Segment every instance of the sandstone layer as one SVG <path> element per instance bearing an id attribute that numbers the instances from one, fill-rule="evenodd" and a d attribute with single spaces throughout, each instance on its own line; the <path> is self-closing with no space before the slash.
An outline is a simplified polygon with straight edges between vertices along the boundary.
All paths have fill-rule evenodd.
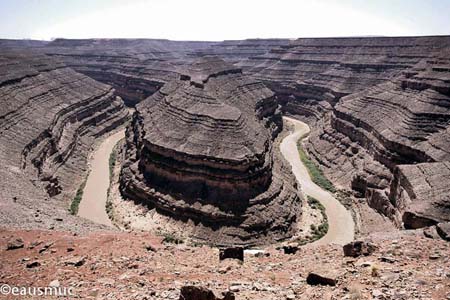
<path id="1" fill-rule="evenodd" d="M 240 69 L 214 57 L 208 57 L 197 61 L 183 71 L 179 79 L 169 82 L 153 95 L 137 105 L 132 124 L 127 130 L 127 161 L 122 169 L 121 184 L 122 194 L 131 199 L 140 201 L 162 213 L 185 222 L 194 221 L 193 238 L 217 244 L 250 244 L 271 242 L 292 236 L 301 204 L 296 189 L 294 178 L 282 159 L 278 150 L 274 149 L 274 141 L 282 125 L 281 118 L 273 93 L 259 82 L 249 79 L 242 74 Z"/>
<path id="2" fill-rule="evenodd" d="M 64 228 L 77 227 L 84 222 L 68 215 L 67 209 L 87 170 L 87 157 L 96 138 L 102 136 L 126 121 L 129 113 L 124 107 L 122 100 L 115 95 L 112 87 L 97 82 L 69 68 L 59 61 L 33 52 L 3 50 L 0 57 L 0 159 L 2 167 L 0 171 L 1 180 L 0 185 L 0 222 L 4 225 L 23 226 L 37 228 L 59 227 Z"/>

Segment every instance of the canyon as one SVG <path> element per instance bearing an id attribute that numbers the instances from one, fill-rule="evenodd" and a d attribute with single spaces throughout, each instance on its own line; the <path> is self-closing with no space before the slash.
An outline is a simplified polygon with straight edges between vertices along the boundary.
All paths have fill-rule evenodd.
<path id="1" fill-rule="evenodd" d="M 241 68 L 243 73 L 263 83 L 274 92 L 282 113 L 294 116 L 314 126 L 305 148 L 335 185 L 350 193 L 353 200 L 364 199 L 369 207 L 387 218 L 397 227 L 418 228 L 421 224 L 435 224 L 448 221 L 448 198 L 449 188 L 446 162 L 448 158 L 449 98 L 449 58 L 450 38 L 446 36 L 422 37 L 327 38 L 287 40 L 280 39 L 213 42 L 175 42 L 163 40 L 56 40 L 46 45 L 42 51 L 52 56 L 56 56 L 78 71 L 121 90 L 126 86 L 126 92 L 120 93 L 131 107 L 181 74 L 181 70 L 199 57 L 215 55 Z M 420 191 L 413 191 L 410 182 L 422 171 L 414 169 L 411 165 L 434 163 L 424 167 L 430 179 L 422 182 Z M 438 193 L 433 183 L 438 176 L 444 177 Z M 361 223 L 361 231 L 366 231 Z"/>
<path id="2" fill-rule="evenodd" d="M 197 248 L 211 262 L 215 254 L 211 247 L 197 245 L 263 247 L 271 256 L 251 257 L 250 264 L 257 273 L 259 260 L 283 274 L 272 283 L 283 287 L 297 271 L 314 267 L 305 257 L 321 255 L 317 262 L 348 270 L 341 278 L 348 284 L 358 281 L 355 271 L 364 273 L 365 296 L 382 299 L 368 291 L 369 280 L 381 290 L 382 282 L 365 274 L 360 261 L 341 258 L 336 245 L 328 245 L 330 236 L 342 236 L 345 243 L 354 238 L 378 243 L 380 256 L 368 258 L 381 260 L 385 276 L 396 267 L 403 276 L 415 270 L 404 265 L 430 259 L 425 269 L 438 292 L 425 291 L 430 299 L 442 299 L 450 290 L 443 282 L 448 275 L 438 272 L 436 262 L 448 268 L 448 257 L 433 254 L 447 251 L 450 230 L 450 36 L 426 36 L 421 37 L 381 37 L 266 39 L 214 42 L 199 42 L 141 39 L 56 39 L 51 42 L 0 40 L 0 177 L 0 225 L 4 228 L 1 243 L 16 232 L 32 243 L 27 230 L 36 230 L 43 239 L 52 239 L 53 230 L 61 243 L 93 244 L 95 240 L 102 241 L 96 260 L 107 254 L 110 241 L 121 240 L 138 256 L 144 255 L 137 244 L 147 239 L 158 247 L 146 246 L 159 263 L 161 277 L 176 278 L 171 268 L 161 267 L 164 260 L 173 258 L 165 249 L 184 259 L 192 252 L 196 255 L 187 265 L 202 265 L 200 269 L 221 278 L 230 272 L 234 279 L 251 276 L 234 265 L 218 273 L 203 266 Z M 164 234 L 161 242 L 151 233 L 137 233 L 139 228 L 129 228 L 135 235 L 70 214 L 68 209 L 84 186 L 89 172 L 89 161 L 101 141 L 126 127 L 126 139 L 117 144 L 117 199 L 146 213 L 150 211 L 176 223 L 181 238 L 188 237 L 192 245 L 167 245 L 180 237 Z M 294 257 L 293 266 L 275 248 L 293 240 L 300 224 L 308 219 L 304 212 L 312 192 L 335 203 L 355 224 L 354 233 L 335 232 L 337 227 L 353 231 L 353 225 L 338 226 L 335 218 L 331 220 L 328 237 L 303 247 Z M 297 145 L 333 185 L 333 191 L 327 192 L 303 179 L 306 171 L 289 163 L 284 152 L 298 160 L 291 147 L 302 134 L 291 134 L 296 120 L 306 122 L 312 130 Z M 322 295 L 321 291 L 306 289 L 304 284 L 294 280 L 298 295 Z M 339 284 L 328 295 L 350 297 L 345 285 Z M 152 274 L 152 286 L 160 291 L 169 287 Z M 264 293 L 258 290 L 254 299 L 250 288 L 241 287 L 241 292 L 255 300 Z M 43 256 L 45 272 L 51 272 L 55 262 Z M 186 282 L 201 278 L 213 284 L 195 272 L 187 271 Z M 273 299 L 292 297 L 279 290 L 274 292 Z M 419 298 L 415 291 L 403 291 L 406 299 Z M 258 278 L 268 282 L 270 273 L 264 272 Z M 281 121 L 284 116 L 294 119 L 294 125 Z M 67 232 L 84 235 L 79 238 L 68 238 Z M 285 137 L 291 148 L 282 148 Z M 81 246 L 77 253 L 89 255 Z M 2 261 L 1 265 L 15 266 Z"/>
<path id="3" fill-rule="evenodd" d="M 448 181 L 449 109 L 449 58 L 450 38 L 446 36 L 426 37 L 323 38 L 315 39 L 270 39 L 215 42 L 192 42 L 140 39 L 97 39 L 75 40 L 57 39 L 51 42 L 2 40 L 1 47 L 9 51 L 31 51 L 71 71 L 83 74 L 111 87 L 111 94 L 122 98 L 126 106 L 133 107 L 151 95 L 161 96 L 161 88 L 167 83 L 167 88 L 184 76 L 189 66 L 202 57 L 218 57 L 242 70 L 242 74 L 262 83 L 274 92 L 274 98 L 282 113 L 309 122 L 313 129 L 304 146 L 314 160 L 337 187 L 350 193 L 352 200 L 365 199 L 365 203 L 398 227 L 414 228 L 449 221 L 448 204 L 449 186 Z M 64 183 L 57 183 L 51 176 L 40 174 L 45 179 L 52 199 Z M 274 138 L 282 128 L 278 120 L 277 130 L 272 130 Z M 73 182 L 79 182 L 79 171 Z M 80 162 L 78 168 L 86 168 Z"/>

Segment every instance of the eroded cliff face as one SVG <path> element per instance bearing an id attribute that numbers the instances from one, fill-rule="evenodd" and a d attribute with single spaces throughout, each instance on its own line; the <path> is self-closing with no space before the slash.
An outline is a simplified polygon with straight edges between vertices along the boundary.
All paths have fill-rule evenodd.
<path id="1" fill-rule="evenodd" d="M 286 113 L 308 117 L 308 121 L 315 121 L 321 118 L 327 112 L 344 96 L 367 89 L 378 84 L 392 80 L 403 71 L 412 67 L 423 59 L 432 56 L 441 49 L 447 48 L 450 42 L 450 37 L 422 37 L 388 38 L 311 38 L 295 40 L 286 45 L 272 49 L 267 54 L 249 58 L 245 71 L 266 83 L 268 87 L 275 91 Z"/>
<path id="2" fill-rule="evenodd" d="M 132 124 L 127 131 L 127 160 L 122 169 L 121 184 L 122 194 L 131 199 L 141 201 L 161 213 L 188 223 L 193 222 L 192 237 L 216 244 L 241 244 L 245 245 L 271 242 L 292 236 L 301 205 L 293 177 L 274 144 L 282 122 L 273 93 L 261 83 L 246 78 L 239 69 L 217 58 L 208 57 L 195 62 L 179 78 L 164 85 L 157 93 L 138 104 Z"/>
<path id="3" fill-rule="evenodd" d="M 49 55 L 56 56 L 60 58 L 70 67 L 101 82 L 106 83 L 114 87 L 118 95 L 122 97 L 127 106 L 133 106 L 154 93 L 165 83 L 175 79 L 179 76 L 178 70 L 180 66 L 188 66 L 197 58 L 216 55 L 229 62 L 246 69 L 248 63 L 253 67 L 253 62 L 247 62 L 250 58 L 267 53 L 270 49 L 288 44 L 289 40 L 285 39 L 257 39 L 217 42 L 202 42 L 176 41 L 152 39 L 97 39 L 75 40 L 58 39 L 46 45 L 42 51 Z"/>
<path id="4" fill-rule="evenodd" d="M 434 225 L 441 222 L 450 221 L 450 161 L 443 162 L 423 163 L 411 165 L 401 165 L 396 168 L 394 175 L 394 180 L 391 185 L 390 195 L 390 199 L 394 206 L 403 212 L 402 218 L 405 228 L 410 229 L 419 228 Z"/>
<path id="5" fill-rule="evenodd" d="M 400 227 L 403 221 L 405 228 L 415 228 L 428 223 L 415 220 L 426 218 L 439 222 L 448 220 L 449 212 L 448 190 L 450 186 L 445 164 L 450 160 L 450 70 L 450 42 L 443 48 L 433 48 L 423 55 L 429 55 L 413 67 L 403 71 L 394 78 L 383 83 L 374 85 L 342 98 L 318 124 L 317 128 L 311 135 L 307 144 L 308 150 L 325 169 L 328 176 L 343 187 L 353 189 L 358 197 L 365 197 L 372 208 L 389 217 Z M 410 183 L 420 179 L 430 182 L 411 188 Z M 438 183 L 436 176 L 442 176 L 442 187 Z"/>
<path id="6" fill-rule="evenodd" d="M 179 65 L 188 64 L 192 61 L 189 55 L 214 43 L 208 42 L 182 42 L 152 39 L 95 39 L 75 40 L 57 39 L 47 45 L 43 51 L 49 55 L 58 57 L 64 61 L 66 65 L 81 73 L 91 77 L 96 80 L 114 86 L 117 95 L 121 96 L 127 106 L 132 106 L 156 92 L 165 83 L 178 77 L 177 69 Z"/>
<path id="7" fill-rule="evenodd" d="M 2 224 L 44 228 L 62 225 L 70 227 L 73 220 L 77 226 L 84 221 L 67 216 L 67 208 L 86 173 L 87 157 L 96 138 L 110 131 L 126 121 L 129 113 L 124 107 L 122 100 L 114 95 L 112 87 L 97 82 L 88 77 L 74 71 L 57 60 L 33 52 L 15 51 L 3 51 L 0 57 L 0 159 L 2 167 L 0 171 L 0 191 L 1 205 L 0 216 Z"/>

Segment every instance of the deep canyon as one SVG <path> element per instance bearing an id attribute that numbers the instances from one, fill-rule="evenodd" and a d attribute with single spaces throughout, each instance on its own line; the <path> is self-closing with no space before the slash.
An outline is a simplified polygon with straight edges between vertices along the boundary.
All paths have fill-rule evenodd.
<path id="1" fill-rule="evenodd" d="M 86 174 L 86 159 L 94 139 L 111 131 L 128 119 L 133 119 L 128 131 L 127 152 L 138 151 L 145 157 L 134 157 L 140 168 L 158 168 L 140 176 L 158 179 L 160 187 L 169 184 L 175 190 L 168 192 L 193 199 L 206 191 L 184 189 L 197 178 L 203 184 L 192 184 L 200 189 L 210 189 L 211 195 L 198 196 L 206 201 L 218 203 L 222 194 L 232 199 L 238 190 L 247 201 L 275 184 L 270 175 L 276 164 L 272 160 L 271 144 L 282 129 L 280 114 L 290 115 L 309 122 L 314 128 L 304 146 L 329 178 L 341 189 L 348 192 L 352 201 L 363 202 L 380 214 L 387 217 L 397 228 L 417 228 L 449 221 L 449 153 L 450 129 L 449 95 L 450 37 L 437 37 L 373 38 L 330 38 L 287 40 L 280 39 L 213 42 L 181 42 L 165 40 L 127 39 L 57 40 L 49 42 L 2 41 L 2 140 L 2 160 L 5 164 L 2 197 L 17 207 L 33 208 L 33 203 L 48 205 L 50 210 L 67 205 Z M 205 130 L 206 122 L 215 138 L 224 133 L 220 146 L 206 133 L 199 133 L 192 147 L 182 141 L 183 130 Z M 227 138 L 236 138 L 241 144 L 253 144 L 256 152 L 245 154 L 247 163 L 235 159 L 239 152 Z M 217 162 L 202 162 L 205 149 L 201 143 L 211 143 L 217 154 Z M 131 179 L 123 179 L 123 193 L 139 198 L 140 188 L 130 189 Z M 25 224 L 22 216 L 12 218 L 2 209 L 3 223 Z M 199 63 L 203 56 L 227 62 L 228 68 L 216 62 Z M 176 172 L 193 172 L 191 180 L 172 177 Z M 250 121 L 256 114 L 265 130 L 255 128 Z M 190 98 L 187 103 L 170 104 L 168 99 Z M 142 161 L 152 159 L 157 154 L 159 162 L 145 167 Z M 130 117 L 124 106 L 138 107 L 134 117 Z M 208 97 L 225 100 L 218 106 L 209 102 Z M 178 125 L 163 121 L 155 122 L 155 118 L 185 122 Z M 237 83 L 222 89 L 220 81 Z M 132 161 L 123 173 L 130 177 Z M 137 136 L 142 130 L 153 138 Z M 229 173 L 223 182 L 220 172 Z M 227 159 L 227 146 L 233 155 Z M 173 174 L 161 168 L 162 162 Z M 29 221 L 41 223 L 37 216 Z M 198 211 L 189 217 L 203 214 Z M 160 134 L 169 130 L 174 134 Z"/>
<path id="2" fill-rule="evenodd" d="M 94 285 L 109 289 L 117 282 L 109 278 L 92 285 L 83 285 L 83 280 L 99 272 L 129 283 L 144 295 L 141 299 L 177 299 L 179 292 L 177 280 L 207 282 L 214 288 L 230 291 L 248 299 L 266 299 L 269 292 L 277 299 L 351 299 L 392 299 L 380 297 L 392 282 L 393 299 L 442 299 L 449 296 L 448 273 L 438 268 L 448 268 L 448 241 L 450 237 L 450 36 L 424 36 L 420 37 L 383 37 L 258 39 L 212 42 L 145 39 L 56 39 L 52 41 L 0 40 L 0 215 L 1 239 L 0 281 L 20 283 L 24 280 L 45 284 L 55 273 L 70 284 L 77 282 L 82 294 L 91 296 Z M 109 158 L 110 174 L 106 175 L 106 157 L 101 177 L 109 176 L 110 184 L 105 193 L 116 202 L 107 202 L 105 209 L 116 227 L 103 225 L 76 215 L 74 203 L 79 204 L 92 166 L 90 162 L 103 140 L 124 130 L 126 138 L 118 142 Z M 263 247 L 259 254 L 245 253 L 245 266 L 217 263 L 215 247 Z M 115 203 L 121 203 L 137 212 L 140 218 L 158 221 L 156 232 L 114 219 Z M 325 278 L 327 284 L 340 280 L 336 288 L 308 288 L 312 278 L 296 278 L 320 265 L 331 266 L 325 272 L 346 269 L 345 274 Z M 329 192 L 297 177 L 306 171 L 291 163 L 303 155 L 330 183 Z M 324 223 L 332 215 L 342 216 L 319 225 L 330 232 L 320 244 L 301 243 L 297 236 L 307 222 L 307 231 L 318 232 L 317 219 Z M 341 254 L 342 247 L 328 244 L 331 235 L 338 235 L 344 245 L 350 239 L 371 240 L 347 245 L 356 255 Z M 311 207 L 321 207 L 312 194 L 339 202 L 333 211 L 311 212 Z M 292 150 L 300 135 L 295 120 L 306 122 L 312 130 Z M 257 286 L 251 283 L 232 289 L 232 281 L 243 279 L 266 283 Z M 364 285 L 362 298 L 352 298 L 354 282 Z M 356 232 L 340 234 L 335 231 L 339 221 Z M 49 252 L 63 258 L 73 252 L 77 261 L 61 262 Z M 84 272 L 60 271 L 65 267 L 77 267 Z M 125 295 L 125 288 L 118 287 L 117 300 Z M 12 244 L 7 238 L 15 235 L 23 236 Z M 405 283 L 414 273 L 420 279 Z M 293 251 L 292 260 L 281 252 Z M 36 274 L 28 270 L 36 267 L 43 272 Z M 93 192 L 95 199 L 95 183 L 88 183 Z M 185 237 L 190 245 L 179 246 Z M 20 258 L 17 253 L 35 258 Z"/>

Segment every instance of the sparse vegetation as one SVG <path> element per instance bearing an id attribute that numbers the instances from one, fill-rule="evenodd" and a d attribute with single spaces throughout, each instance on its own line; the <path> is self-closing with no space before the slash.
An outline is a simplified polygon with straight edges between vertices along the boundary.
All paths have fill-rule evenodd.
<path id="1" fill-rule="evenodd" d="M 110 154 L 109 159 L 109 185 L 107 191 L 106 212 L 111 219 L 114 219 L 113 208 L 113 204 L 111 198 L 110 200 L 110 195 L 111 189 L 114 179 L 114 171 L 116 166 L 117 156 L 117 148 L 120 143 L 123 139 L 120 139 L 116 144 Z"/>
<path id="2" fill-rule="evenodd" d="M 109 158 L 109 185 L 107 190 L 107 194 L 106 211 L 109 216 L 112 209 L 112 204 L 110 200 L 109 202 L 109 198 L 112 182 L 113 180 L 114 170 L 116 163 L 116 146 L 115 146 L 112 151 Z"/>
<path id="3" fill-rule="evenodd" d="M 308 156 L 306 152 L 303 148 L 301 143 L 301 139 L 299 139 L 298 143 L 297 141 L 297 146 L 300 158 L 303 163 L 307 169 L 312 181 L 316 184 L 324 189 L 328 190 L 329 192 L 334 193 L 336 192 L 336 189 L 332 183 L 327 179 L 323 173 L 319 168 Z"/>
<path id="4" fill-rule="evenodd" d="M 350 299 L 353 300 L 357 300 L 362 299 L 362 294 L 361 289 L 362 288 L 353 286 L 354 287 L 351 287 L 349 291 Z"/>
<path id="5" fill-rule="evenodd" d="M 109 158 L 109 176 L 111 182 L 113 176 L 114 170 L 116 163 L 116 157 L 117 159 L 116 150 L 116 146 L 115 146 L 112 151 Z"/>
<path id="6" fill-rule="evenodd" d="M 371 268 L 371 276 L 374 277 L 379 277 L 380 275 L 379 269 L 376 265 L 372 265 Z"/>
<path id="7" fill-rule="evenodd" d="M 313 209 L 319 209 L 324 215 L 325 213 L 325 207 L 315 198 L 308 195 L 307 198 L 308 205 Z M 326 218 L 326 215 L 325 216 Z"/>
<path id="8" fill-rule="evenodd" d="M 79 205 L 81 201 L 83 196 L 84 190 L 87 180 L 88 175 L 86 177 L 81 184 L 78 189 L 74 198 L 71 203 L 69 210 L 72 215 L 77 215 L 79 209 Z"/>
<path id="9" fill-rule="evenodd" d="M 300 245 L 304 245 L 315 241 L 319 239 L 325 235 L 328 231 L 329 226 L 328 223 L 328 219 L 325 211 L 325 207 L 316 199 L 314 197 L 308 196 L 307 195 L 307 200 L 308 204 L 312 209 L 316 209 L 320 211 L 322 215 L 323 222 L 320 225 L 316 226 L 315 224 L 311 224 L 310 227 L 311 231 L 311 235 L 308 236 L 304 238 L 297 240 L 297 241 Z"/>
<path id="10" fill-rule="evenodd" d="M 308 204 L 312 209 L 316 209 L 320 210 L 321 213 L 323 218 L 323 223 L 318 226 L 317 226 L 313 224 L 311 225 L 312 235 L 313 240 L 315 240 L 319 239 L 325 235 L 327 233 L 328 229 L 328 220 L 327 216 L 325 212 L 325 207 L 316 199 L 310 196 L 307 196 L 307 200 Z"/>
<path id="11" fill-rule="evenodd" d="M 181 239 L 174 235 L 175 234 L 169 233 L 162 233 L 163 238 L 163 242 L 165 243 L 178 244 L 183 244 L 184 242 L 185 241 Z"/>
<path id="12" fill-rule="evenodd" d="M 207 245 L 207 244 L 202 242 L 196 241 L 191 241 L 189 244 L 189 246 L 194 247 L 201 247 L 205 245 Z"/>

